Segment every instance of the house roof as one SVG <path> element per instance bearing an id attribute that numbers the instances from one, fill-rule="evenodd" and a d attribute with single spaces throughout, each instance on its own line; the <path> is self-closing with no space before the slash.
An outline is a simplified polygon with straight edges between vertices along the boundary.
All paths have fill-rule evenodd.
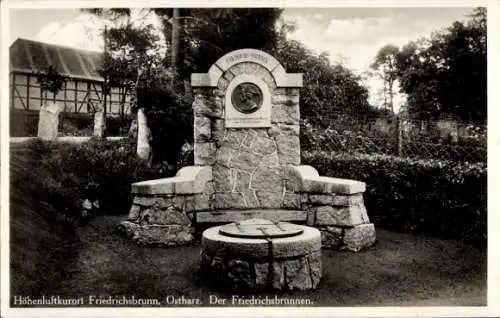
<path id="1" fill-rule="evenodd" d="M 30 40 L 19 38 L 10 46 L 10 71 L 13 72 L 32 74 L 45 70 L 51 64 L 58 72 L 71 78 L 102 82 L 103 78 L 99 75 L 98 70 L 103 54 L 99 52 L 84 50 Z"/>

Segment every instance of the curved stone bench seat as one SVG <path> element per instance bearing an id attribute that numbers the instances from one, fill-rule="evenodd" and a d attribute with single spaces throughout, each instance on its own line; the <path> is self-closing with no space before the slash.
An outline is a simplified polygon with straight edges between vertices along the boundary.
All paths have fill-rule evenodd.
<path id="1" fill-rule="evenodd" d="M 178 171 L 175 177 L 174 177 L 143 181 L 132 184 L 131 192 L 134 194 L 150 195 L 161 194 L 192 194 L 203 193 L 207 182 L 212 180 L 212 166 L 187 166 Z"/>
<path id="2" fill-rule="evenodd" d="M 288 189 L 294 192 L 317 193 L 322 193 L 355 194 L 365 192 L 366 188 L 366 183 L 354 180 L 328 177 L 320 176 L 315 168 L 305 165 L 300 165 L 298 166 L 289 166 L 287 169 L 287 185 Z"/>

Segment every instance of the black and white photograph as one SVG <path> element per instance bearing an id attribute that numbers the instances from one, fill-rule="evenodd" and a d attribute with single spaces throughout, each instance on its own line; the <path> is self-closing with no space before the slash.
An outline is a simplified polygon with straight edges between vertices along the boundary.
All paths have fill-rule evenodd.
<path id="1" fill-rule="evenodd" d="M 309 316 L 378 317 L 499 316 L 494 294 L 499 276 L 495 260 L 494 189 L 491 182 L 500 176 L 488 162 L 494 163 L 492 131 L 487 122 L 500 98 L 492 73 L 500 74 L 500 38 L 495 32 L 499 30 L 500 4 L 496 1 L 472 1 L 454 6 L 452 2 L 420 1 L 387 4 L 382 1 L 316 6 L 311 2 L 248 3 L 138 2 L 2 1 L 1 178 L 2 274 L 1 317 L 242 316 Z"/>

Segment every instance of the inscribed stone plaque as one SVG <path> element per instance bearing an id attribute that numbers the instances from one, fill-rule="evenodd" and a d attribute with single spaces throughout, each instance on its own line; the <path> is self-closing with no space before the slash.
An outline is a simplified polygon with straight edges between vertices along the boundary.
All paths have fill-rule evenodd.
<path id="1" fill-rule="evenodd" d="M 226 71 L 234 65 L 239 63 L 246 62 L 250 62 L 257 63 L 263 66 L 270 71 L 277 67 L 279 63 L 275 58 L 268 54 L 264 52 L 254 49 L 243 49 L 239 50 L 233 51 L 227 54 L 216 62 L 216 64 L 222 71 Z"/>

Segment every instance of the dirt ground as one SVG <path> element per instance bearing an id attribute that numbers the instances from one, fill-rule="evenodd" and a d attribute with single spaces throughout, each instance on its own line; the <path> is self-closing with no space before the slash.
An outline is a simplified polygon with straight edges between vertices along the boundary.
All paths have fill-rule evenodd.
<path id="1" fill-rule="evenodd" d="M 323 250 L 323 277 L 318 290 L 277 295 L 282 298 L 302 298 L 309 301 L 310 306 L 485 306 L 487 299 L 487 261 L 486 250 L 467 245 L 456 241 L 397 233 L 377 229 L 377 244 L 370 249 L 356 253 Z M 136 246 L 117 231 L 116 226 L 123 217 L 111 216 L 99 216 L 84 227 L 79 228 L 80 244 L 77 258 L 68 265 L 66 277 L 55 292 L 66 297 L 86 297 L 93 295 L 99 297 L 114 297 L 157 298 L 166 306 L 167 297 L 199 298 L 203 305 L 208 305 L 210 296 L 228 299 L 226 306 L 236 306 L 231 301 L 233 295 L 213 291 L 203 283 L 198 273 L 199 246 L 187 246 L 171 248 L 150 248 Z M 266 294 L 274 299 L 275 294 Z"/>

